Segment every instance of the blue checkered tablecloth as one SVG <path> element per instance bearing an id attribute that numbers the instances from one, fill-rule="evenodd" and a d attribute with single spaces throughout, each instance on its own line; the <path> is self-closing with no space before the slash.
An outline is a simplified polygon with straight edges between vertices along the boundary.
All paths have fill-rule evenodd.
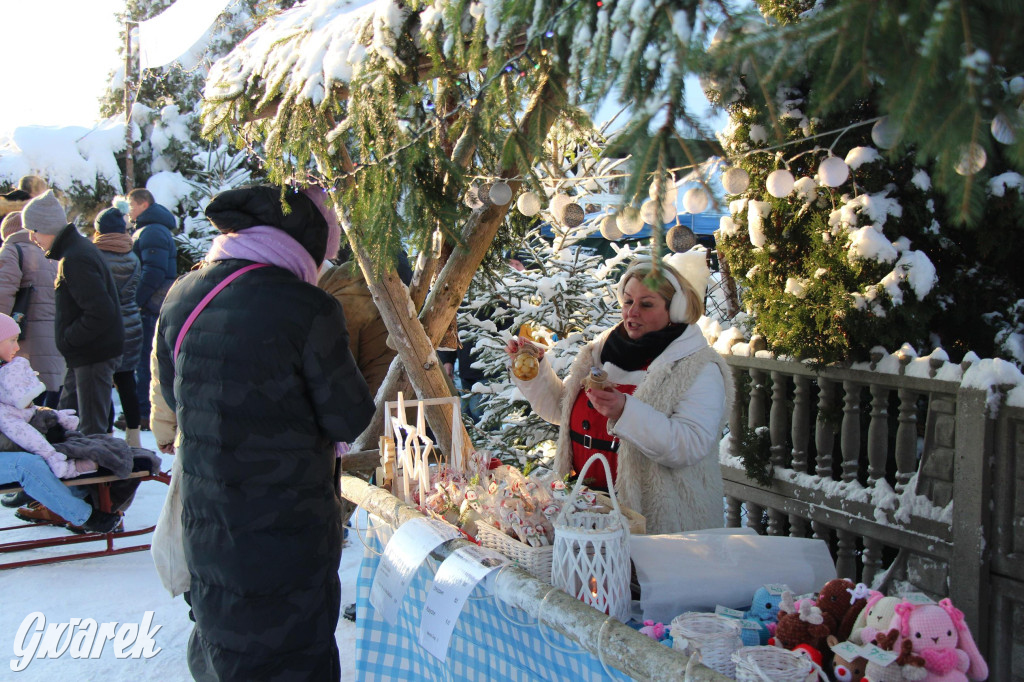
<path id="1" fill-rule="evenodd" d="M 453 634 L 446 661 L 442 663 L 418 644 L 421 610 L 438 563 L 430 558 L 417 570 L 403 601 L 397 622 L 393 627 L 380 617 L 369 602 L 370 591 L 384 541 L 391 534 L 385 526 L 367 533 L 365 551 L 357 582 L 357 611 L 356 676 L 358 680 L 392 682 L 398 680 L 450 682 L 477 681 L 541 682 L 629 680 L 628 676 L 610 668 L 606 669 L 598 659 L 571 640 L 546 626 L 539 630 L 535 621 L 522 611 L 498 602 L 478 587 L 464 607 Z"/>

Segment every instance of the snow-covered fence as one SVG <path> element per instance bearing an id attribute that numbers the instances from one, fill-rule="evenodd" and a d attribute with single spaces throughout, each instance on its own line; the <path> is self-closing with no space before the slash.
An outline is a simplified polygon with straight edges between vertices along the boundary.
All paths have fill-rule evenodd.
<path id="1" fill-rule="evenodd" d="M 815 369 L 803 363 L 756 357 L 727 356 L 737 395 L 721 457 L 726 496 L 726 522 L 731 528 L 745 524 L 761 533 L 821 538 L 828 542 L 836 559 L 838 574 L 885 589 L 888 593 L 923 592 L 934 598 L 949 596 L 963 610 L 983 651 L 988 651 L 995 680 L 1024 674 L 1024 662 L 1011 663 L 1013 649 L 1020 651 L 1024 637 L 1014 634 L 1013 623 L 1024 617 L 1024 486 L 1017 485 L 1024 471 L 1024 408 L 1005 406 L 1003 396 L 948 380 L 851 369 Z M 747 476 L 740 453 L 757 460 L 757 442 L 773 470 L 770 487 L 763 487 Z"/>

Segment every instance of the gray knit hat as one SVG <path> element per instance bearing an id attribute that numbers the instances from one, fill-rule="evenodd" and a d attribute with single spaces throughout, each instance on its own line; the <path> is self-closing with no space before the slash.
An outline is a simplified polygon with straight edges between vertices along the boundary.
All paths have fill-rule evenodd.
<path id="1" fill-rule="evenodd" d="M 50 235 L 58 235 L 68 224 L 67 215 L 51 189 L 34 198 L 27 203 L 22 210 L 22 221 L 24 228 L 30 231 Z"/>
<path id="2" fill-rule="evenodd" d="M 17 211 L 9 213 L 5 216 L 0 224 L 0 239 L 5 241 L 14 233 L 23 229 L 21 213 Z"/>

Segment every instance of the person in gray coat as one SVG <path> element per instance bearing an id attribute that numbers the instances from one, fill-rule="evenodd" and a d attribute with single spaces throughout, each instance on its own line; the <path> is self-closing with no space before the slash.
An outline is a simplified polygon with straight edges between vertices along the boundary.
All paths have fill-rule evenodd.
<path id="1" fill-rule="evenodd" d="M 93 240 L 113 275 L 119 294 L 122 320 L 124 325 L 124 348 L 120 363 L 113 376 L 125 417 L 126 425 L 125 439 L 131 445 L 140 447 L 140 414 L 135 370 L 140 358 L 142 347 L 143 325 L 136 297 L 136 290 L 141 278 L 141 265 L 133 250 L 132 239 L 127 233 L 127 222 L 121 210 L 112 207 L 101 212 L 95 219 Z"/>
<path id="2" fill-rule="evenodd" d="M 46 387 L 46 392 L 37 400 L 37 404 L 56 408 L 66 369 L 66 363 L 55 342 L 55 299 L 54 284 L 57 273 L 57 263 L 46 258 L 42 250 L 30 240 L 29 232 L 22 228 L 21 211 L 5 215 L 0 231 L 4 243 L 0 250 L 0 312 L 10 315 L 17 291 L 23 286 L 33 286 L 27 314 L 21 325 L 24 330 L 24 338 L 19 341 L 20 349 L 18 355 L 28 359 Z"/>

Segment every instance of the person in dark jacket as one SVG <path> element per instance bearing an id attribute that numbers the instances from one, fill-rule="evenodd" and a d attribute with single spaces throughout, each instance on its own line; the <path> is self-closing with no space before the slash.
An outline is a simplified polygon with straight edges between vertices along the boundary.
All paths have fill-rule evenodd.
<path id="1" fill-rule="evenodd" d="M 328 253 L 336 253 L 340 235 L 335 214 L 323 206 L 323 191 L 287 192 L 288 213 L 283 210 L 281 188 L 263 186 L 226 191 L 212 198 L 205 214 L 222 233 L 214 241 L 202 267 L 181 277 L 168 294 L 158 321 L 155 348 L 161 393 L 177 416 L 177 456 L 181 458 L 184 545 L 191 581 L 189 599 L 196 624 L 187 647 L 189 668 L 196 680 L 338 680 L 339 654 L 334 636 L 340 608 L 339 566 L 343 536 L 339 497 L 334 477 L 336 442 L 352 442 L 374 414 L 373 400 L 350 352 L 342 308 L 334 298 L 316 287 L 317 271 Z M 267 265 L 243 273 L 220 290 L 181 333 L 196 306 L 228 277 L 255 263 Z"/>
<path id="2" fill-rule="evenodd" d="M 59 405 L 62 409 L 77 409 L 80 420 L 80 431 L 86 435 L 107 433 L 111 389 L 114 373 L 124 348 L 124 331 L 117 288 L 113 277 L 98 249 L 71 224 L 67 222 L 66 214 L 51 190 L 27 202 L 22 212 L 23 227 L 29 231 L 31 239 L 45 252 L 47 257 L 58 262 L 58 271 L 55 286 L 55 337 L 57 348 L 65 358 L 68 368 Z"/>
<path id="3" fill-rule="evenodd" d="M 176 227 L 175 217 L 167 208 L 155 202 L 153 195 L 147 189 L 137 188 L 128 193 L 129 215 L 135 226 L 133 234 L 133 250 L 141 265 L 141 280 L 136 292 L 136 297 L 142 320 L 142 345 L 140 357 L 135 370 L 137 385 L 143 389 L 138 391 L 138 403 L 141 422 L 144 429 L 148 430 L 150 407 L 148 392 L 150 377 L 149 361 L 156 322 L 164 299 L 177 274 L 177 252 L 173 234 Z"/>
<path id="4" fill-rule="evenodd" d="M 135 372 L 141 355 L 143 330 L 141 317 L 136 299 L 136 292 L 141 276 L 140 262 L 133 252 L 131 237 L 126 233 L 127 219 L 117 207 L 111 207 L 99 213 L 94 224 L 95 229 L 93 240 L 110 269 L 118 288 L 121 314 L 125 333 L 124 350 L 113 378 L 126 418 L 125 440 L 132 446 L 140 447 L 140 415 Z"/>

